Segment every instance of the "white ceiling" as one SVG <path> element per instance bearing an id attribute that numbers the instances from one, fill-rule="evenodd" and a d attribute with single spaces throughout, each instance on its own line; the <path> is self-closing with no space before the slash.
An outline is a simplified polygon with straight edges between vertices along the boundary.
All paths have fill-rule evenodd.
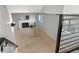
<path id="1" fill-rule="evenodd" d="M 7 5 L 8 11 L 11 13 L 46 13 L 57 14 L 61 14 L 63 11 L 63 5 Z"/>
<path id="2" fill-rule="evenodd" d="M 29 13 L 39 13 L 43 7 L 42 5 L 7 5 L 8 11 L 11 13 L 26 13 L 24 12 Z"/>
<path id="3" fill-rule="evenodd" d="M 46 5 L 45 7 L 44 5 L 43 11 L 44 13 L 57 14 L 62 14 L 63 12 L 64 5 Z"/>
<path id="4" fill-rule="evenodd" d="M 63 14 L 79 14 L 79 5 L 64 5 Z"/>
<path id="5" fill-rule="evenodd" d="M 11 13 L 43 13 L 56 14 L 79 14 L 79 5 L 7 5 L 8 11 Z"/>

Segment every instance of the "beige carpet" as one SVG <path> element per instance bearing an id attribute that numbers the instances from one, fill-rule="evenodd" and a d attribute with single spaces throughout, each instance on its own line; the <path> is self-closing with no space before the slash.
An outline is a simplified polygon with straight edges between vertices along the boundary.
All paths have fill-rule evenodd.
<path id="1" fill-rule="evenodd" d="M 44 32 L 38 28 L 25 28 L 27 29 L 18 30 L 16 33 L 16 42 L 18 46 L 17 48 L 17 52 L 20 53 L 47 53 L 50 52 L 48 53 L 53 52 L 55 51 L 55 41 Z"/>

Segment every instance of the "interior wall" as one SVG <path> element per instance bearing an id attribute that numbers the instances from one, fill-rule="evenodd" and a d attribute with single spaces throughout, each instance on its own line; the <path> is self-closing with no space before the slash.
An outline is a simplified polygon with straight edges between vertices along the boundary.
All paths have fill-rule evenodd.
<path id="1" fill-rule="evenodd" d="M 40 21 L 38 17 L 38 22 L 37 22 L 40 29 L 41 29 L 46 32 L 49 36 L 56 40 L 57 38 L 58 27 L 59 21 L 59 15 L 53 14 L 40 14 L 41 19 Z"/>
<path id="2" fill-rule="evenodd" d="M 16 26 L 14 27 L 16 32 L 18 29 L 19 31 L 19 28 L 18 21 L 23 20 L 25 20 L 25 16 L 28 15 L 29 15 L 29 20 L 32 21 L 36 21 L 37 19 L 37 14 L 31 13 L 12 13 L 12 16 L 13 22 L 16 22 Z"/>
<path id="3" fill-rule="evenodd" d="M 0 5 L 0 36 L 3 37 L 4 37 L 11 41 L 15 43 L 14 35 L 13 32 L 12 28 L 10 24 L 9 14 L 7 9 L 6 6 L 4 6 Z"/>

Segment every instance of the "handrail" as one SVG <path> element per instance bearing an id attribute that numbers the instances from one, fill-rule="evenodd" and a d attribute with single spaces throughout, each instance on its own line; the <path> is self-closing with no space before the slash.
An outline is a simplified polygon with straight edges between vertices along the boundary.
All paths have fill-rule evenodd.
<path id="1" fill-rule="evenodd" d="M 73 19 L 78 20 L 79 18 L 71 18 L 69 19 L 63 19 L 63 21 L 66 20 L 75 20 Z"/>
<path id="2" fill-rule="evenodd" d="M 70 41 L 59 45 L 62 46 L 60 45 L 65 45 L 65 44 L 73 42 L 79 40 L 79 39 L 74 39 L 76 40 Z"/>
<path id="3" fill-rule="evenodd" d="M 1 37 L 0 39 L 0 43 L 1 51 L 2 53 L 4 49 L 2 48 L 5 47 L 7 46 L 7 44 L 11 44 L 14 45 L 14 49 L 19 46 L 17 46 L 17 45 L 4 37 Z"/>
<path id="4" fill-rule="evenodd" d="M 7 43 L 11 43 L 12 44 L 16 47 L 19 47 L 17 45 L 4 37 L 0 38 L 2 41 L 0 44 L 0 46 L 2 42 L 6 41 Z"/>
<path id="5" fill-rule="evenodd" d="M 79 29 L 79 27 L 75 27 L 74 29 Z M 63 31 L 67 31 L 69 30 L 65 30 Z M 63 27 L 63 29 L 64 29 L 64 28 Z"/>
<path id="6" fill-rule="evenodd" d="M 77 37 L 79 37 L 79 35 L 71 37 L 70 37 L 66 39 L 60 40 L 62 41 L 70 39 Z"/>
<path id="7" fill-rule="evenodd" d="M 69 35 L 75 34 L 79 33 L 79 32 L 75 32 L 70 34 L 65 35 L 61 35 L 61 37 L 63 37 Z"/>
<path id="8" fill-rule="evenodd" d="M 74 23 L 76 24 L 71 24 L 69 25 L 79 25 L 79 23 Z M 66 24 L 67 25 L 62 25 L 64 26 L 68 26 L 69 24 Z"/>
<path id="9" fill-rule="evenodd" d="M 71 47 L 70 46 L 69 50 L 65 50 L 61 51 L 60 49 L 59 53 L 65 52 L 64 53 L 72 52 L 70 51 L 77 49 L 75 48 L 79 48 L 79 47 L 75 46 Z M 79 45 L 78 44 L 78 46 L 79 46 Z"/>
<path id="10" fill-rule="evenodd" d="M 74 28 L 77 30 L 79 29 L 79 27 Z M 61 31 L 64 32 L 69 30 L 63 30 L 65 31 Z"/>
<path id="11" fill-rule="evenodd" d="M 79 42 L 77 42 L 72 44 L 71 44 L 67 46 L 60 48 L 59 47 L 60 50 L 73 45 L 79 43 Z"/>

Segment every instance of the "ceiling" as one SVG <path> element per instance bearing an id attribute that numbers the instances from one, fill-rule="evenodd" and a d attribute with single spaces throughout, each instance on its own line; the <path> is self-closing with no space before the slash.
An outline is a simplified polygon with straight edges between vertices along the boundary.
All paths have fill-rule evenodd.
<path id="1" fill-rule="evenodd" d="M 61 14 L 63 11 L 63 7 L 65 6 L 61 5 L 7 5 L 8 11 L 11 13 L 44 13 L 57 14 Z"/>
<path id="2" fill-rule="evenodd" d="M 11 13 L 37 13 L 41 12 L 41 11 L 43 7 L 42 5 L 7 5 L 8 11 Z"/>

